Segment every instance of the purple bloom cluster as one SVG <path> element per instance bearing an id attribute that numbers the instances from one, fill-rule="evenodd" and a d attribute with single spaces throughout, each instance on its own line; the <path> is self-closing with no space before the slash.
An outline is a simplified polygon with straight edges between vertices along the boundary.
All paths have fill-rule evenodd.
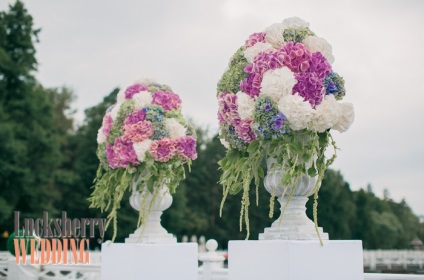
<path id="1" fill-rule="evenodd" d="M 218 117 L 220 124 L 227 123 L 231 126 L 236 127 L 240 122 L 240 118 L 238 113 L 237 110 L 238 109 L 236 103 L 237 97 L 235 94 L 229 93 L 220 93 L 218 99 L 218 103 L 219 107 L 218 112 Z"/>
<path id="2" fill-rule="evenodd" d="M 259 53 L 255 58 L 252 64 L 247 65 L 244 70 L 249 76 L 240 83 L 240 89 L 252 97 L 257 97 L 260 93 L 261 85 L 264 73 L 269 70 L 273 70 L 285 66 L 295 73 L 295 77 L 299 82 L 293 87 L 293 93 L 297 92 L 307 101 L 314 107 L 322 102 L 323 96 L 323 80 L 331 71 L 331 66 L 322 54 L 318 52 L 312 53 L 301 43 L 288 42 L 277 50 L 271 50 Z"/>
<path id="3" fill-rule="evenodd" d="M 133 147 L 132 142 L 121 137 L 115 139 L 114 145 L 107 144 L 106 149 L 106 154 L 108 162 L 110 167 L 114 169 L 119 167 L 126 168 L 130 164 L 139 165 L 136 154 Z"/>
<path id="4" fill-rule="evenodd" d="M 124 124 L 127 125 L 135 124 L 139 122 L 144 121 L 146 117 L 146 112 L 143 110 L 135 110 L 129 114 L 125 120 Z"/>
<path id="5" fill-rule="evenodd" d="M 152 98 L 152 104 L 158 105 L 162 107 L 167 111 L 175 109 L 180 109 L 181 107 L 181 101 L 180 97 L 176 94 L 172 92 L 168 91 L 158 91 L 153 93 Z"/>
<path id="6" fill-rule="evenodd" d="M 135 94 L 140 92 L 143 91 L 147 91 L 148 89 L 149 88 L 145 85 L 139 84 L 135 84 L 133 85 L 128 87 L 125 91 L 125 98 L 127 99 L 131 99 Z"/>
<path id="7" fill-rule="evenodd" d="M 247 48 L 252 46 L 259 42 L 265 42 L 266 33 L 265 32 L 262 32 L 258 33 L 254 33 L 249 36 L 249 37 L 245 42 L 245 47 Z"/>

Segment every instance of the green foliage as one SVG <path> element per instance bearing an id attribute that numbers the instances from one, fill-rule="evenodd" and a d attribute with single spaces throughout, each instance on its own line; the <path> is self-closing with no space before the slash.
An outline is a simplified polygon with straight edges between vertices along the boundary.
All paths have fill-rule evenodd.
<path id="1" fill-rule="evenodd" d="M 227 71 L 223 75 L 218 83 L 217 90 L 218 93 L 222 92 L 233 93 L 237 93 L 240 86 L 240 82 L 247 77 L 247 73 L 244 72 L 244 68 L 248 63 L 246 59 L 243 54 L 243 52 L 245 49 L 244 47 L 240 47 L 230 60 Z"/>
<path id="2" fill-rule="evenodd" d="M 257 194 L 259 189 L 260 181 L 264 176 L 264 171 L 260 164 L 264 156 L 276 159 L 276 164 L 286 171 L 280 183 L 286 187 L 281 197 L 287 196 L 287 203 L 283 209 L 283 214 L 293 195 L 299 179 L 302 174 L 308 174 L 311 176 L 319 176 L 313 191 L 315 201 L 314 206 L 314 220 L 316 228 L 318 219 L 317 212 L 317 203 L 319 189 L 326 170 L 332 163 L 336 156 L 335 152 L 336 148 L 335 144 L 329 132 L 319 133 L 306 130 L 301 130 L 283 134 L 279 137 L 268 140 L 256 140 L 248 144 L 247 149 L 243 151 L 235 149 L 229 149 L 227 153 L 223 159 L 218 162 L 223 172 L 221 176 L 220 181 L 224 189 L 220 212 L 222 215 L 222 209 L 228 194 L 236 194 L 242 191 L 242 203 L 240 213 L 240 231 L 242 231 L 243 219 L 246 226 L 247 234 L 246 239 L 249 238 L 249 212 L 250 200 L 249 198 L 250 186 L 252 179 L 256 188 L 255 194 Z M 324 152 L 330 144 L 334 149 L 334 153 L 331 158 L 326 159 Z M 269 216 L 273 218 L 274 198 L 272 193 L 269 207 L 270 211 Z M 258 205 L 258 194 L 256 196 L 256 205 Z"/>
<path id="3" fill-rule="evenodd" d="M 284 30 L 283 34 L 284 40 L 285 42 L 289 42 L 291 41 L 295 43 L 302 42 L 308 36 L 314 36 L 315 34 L 307 27 L 305 28 L 300 29 L 294 28 L 289 28 Z"/>

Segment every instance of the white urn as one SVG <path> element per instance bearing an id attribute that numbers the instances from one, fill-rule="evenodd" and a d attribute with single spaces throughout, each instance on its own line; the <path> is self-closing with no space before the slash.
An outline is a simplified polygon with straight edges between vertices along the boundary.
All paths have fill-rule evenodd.
<path id="1" fill-rule="evenodd" d="M 129 201 L 131 206 L 138 211 L 144 206 L 145 210 L 148 215 L 146 220 L 142 221 L 142 225 L 133 233 L 129 235 L 129 237 L 125 239 L 125 243 L 163 244 L 177 243 L 176 237 L 169 233 L 167 231 L 160 223 L 162 213 L 171 206 L 173 200 L 168 188 L 165 184 L 159 189 L 156 195 L 149 192 L 147 189 L 142 192 L 136 191 L 136 183 L 133 181 L 132 192 Z M 155 200 L 151 203 L 154 198 Z"/>
<path id="2" fill-rule="evenodd" d="M 286 191 L 284 198 L 282 196 L 287 186 L 281 184 L 282 175 L 287 171 L 277 164 L 275 158 L 268 158 L 267 161 L 268 172 L 264 179 L 264 184 L 267 191 L 271 194 L 275 196 L 280 204 L 280 216 L 269 228 L 265 228 L 264 233 L 259 234 L 259 240 L 317 240 L 319 239 L 314 222 L 307 217 L 306 212 L 306 205 L 308 198 L 312 193 L 317 181 L 317 177 L 312 177 L 305 174 L 301 175 L 294 190 L 293 195 L 287 205 L 289 195 L 292 188 Z M 329 240 L 328 233 L 323 232 L 323 230 L 320 226 L 318 229 L 321 240 Z M 286 206 L 286 208 L 283 214 L 283 210 Z"/>

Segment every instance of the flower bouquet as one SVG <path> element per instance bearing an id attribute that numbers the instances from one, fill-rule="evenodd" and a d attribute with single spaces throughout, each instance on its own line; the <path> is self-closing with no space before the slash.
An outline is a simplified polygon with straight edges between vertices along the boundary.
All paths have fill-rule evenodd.
<path id="1" fill-rule="evenodd" d="M 112 220 L 114 224 L 114 234 L 112 240 L 116 238 L 117 211 L 120 207 L 120 203 L 125 192 L 132 189 L 142 194 L 139 218 L 139 224 L 145 221 L 151 208 L 162 193 L 161 189 L 165 186 L 170 194 L 174 192 L 180 180 L 185 178 L 184 164 L 190 165 L 192 160 L 197 158 L 195 132 L 189 128 L 181 113 L 181 99 L 168 86 L 156 83 L 150 80 L 140 80 L 120 91 L 117 96 L 117 102 L 107 110 L 101 127 L 98 132 L 97 143 L 98 141 L 97 155 L 100 161 L 93 191 L 89 199 L 92 207 L 100 208 L 102 212 L 109 211 L 106 228 Z"/>
<path id="2" fill-rule="evenodd" d="M 221 213 L 227 195 L 242 192 L 240 226 L 242 231 L 243 219 L 247 229 L 247 239 L 249 235 L 248 209 L 250 204 L 249 195 L 250 183 L 254 180 L 257 195 L 260 179 L 266 176 L 261 164 L 264 157 L 268 158 L 268 171 L 278 169 L 283 170 L 278 183 L 286 188 L 282 191 L 271 190 L 270 218 L 273 214 L 274 196 L 285 197 L 286 204 L 282 210 L 282 215 L 295 192 L 300 179 L 305 175 L 316 179 L 309 195 L 314 194 L 314 220 L 317 227 L 317 201 L 319 188 L 326 169 L 336 158 L 336 147 L 329 130 L 346 131 L 354 120 L 353 104 L 340 102 L 345 95 L 344 79 L 334 71 L 331 65 L 334 61 L 330 44 L 324 39 L 314 34 L 309 28 L 309 24 L 300 18 L 290 18 L 267 27 L 264 32 L 253 33 L 231 58 L 227 69 L 218 83 L 217 92 L 219 107 L 218 116 L 220 127 L 220 140 L 227 149 L 226 155 L 219 163 L 223 173 L 220 180 L 223 186 L 223 199 L 221 205 Z M 325 151 L 330 145 L 335 149 L 330 158 L 326 158 Z"/>

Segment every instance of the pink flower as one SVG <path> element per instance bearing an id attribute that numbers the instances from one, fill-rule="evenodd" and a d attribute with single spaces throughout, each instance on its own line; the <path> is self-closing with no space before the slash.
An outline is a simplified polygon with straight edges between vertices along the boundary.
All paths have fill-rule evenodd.
<path id="1" fill-rule="evenodd" d="M 137 93 L 148 90 L 148 87 L 145 85 L 139 84 L 135 84 L 133 85 L 128 87 L 125 91 L 125 97 L 126 99 L 130 99 Z"/>
<path id="2" fill-rule="evenodd" d="M 134 124 L 138 122 L 146 120 L 145 119 L 146 113 L 142 110 L 136 110 L 134 111 L 128 115 L 124 123 L 125 125 Z"/>
<path id="3" fill-rule="evenodd" d="M 218 117 L 219 121 L 221 124 L 226 122 L 227 123 L 232 126 L 234 126 L 238 124 L 240 120 L 240 118 L 237 111 L 238 107 L 236 103 L 237 98 L 236 94 L 223 92 L 219 94 L 218 99 L 218 103 L 219 107 L 218 112 Z"/>
<path id="4" fill-rule="evenodd" d="M 123 127 L 124 133 L 123 138 L 132 142 L 140 142 L 150 138 L 153 134 L 153 127 L 151 122 L 149 121 L 139 121 L 139 122 L 132 124 L 125 124 Z"/>
<path id="5" fill-rule="evenodd" d="M 250 126 L 253 122 L 253 120 L 241 120 L 238 126 L 235 127 L 235 130 L 239 138 L 245 142 L 249 143 L 256 139 L 256 137 L 253 132 Z"/>
<path id="6" fill-rule="evenodd" d="M 179 155 L 187 157 L 193 160 L 197 159 L 196 145 L 196 141 L 193 137 L 189 136 L 187 136 L 176 139 L 176 148 L 177 152 Z"/>
<path id="7" fill-rule="evenodd" d="M 139 165 L 139 163 L 131 141 L 123 139 L 124 138 L 120 137 L 115 140 L 114 145 L 107 144 L 106 150 L 106 154 L 108 162 L 110 167 L 114 169 L 119 167 L 126 168 L 130 164 Z"/>
<path id="8" fill-rule="evenodd" d="M 180 97 L 176 94 L 172 92 L 164 91 L 158 91 L 152 94 L 152 103 L 158 105 L 162 107 L 166 110 L 168 111 L 174 109 L 180 109 L 181 107 L 181 101 Z"/>
<path id="9" fill-rule="evenodd" d="M 266 33 L 265 32 L 262 32 L 258 33 L 254 33 L 249 36 L 249 37 L 245 42 L 245 47 L 247 48 L 252 46 L 259 42 L 265 42 Z"/>
<path id="10" fill-rule="evenodd" d="M 102 124 L 103 128 L 103 132 L 105 136 L 105 137 L 109 137 L 108 136 L 110 132 L 113 121 L 113 120 L 110 113 L 108 113 L 104 116 Z"/>
<path id="11" fill-rule="evenodd" d="M 149 150 L 149 152 L 156 161 L 162 162 L 166 162 L 170 160 L 177 152 L 176 143 L 173 139 L 165 138 L 164 138 L 160 140 L 156 140 L 151 143 Z"/>

